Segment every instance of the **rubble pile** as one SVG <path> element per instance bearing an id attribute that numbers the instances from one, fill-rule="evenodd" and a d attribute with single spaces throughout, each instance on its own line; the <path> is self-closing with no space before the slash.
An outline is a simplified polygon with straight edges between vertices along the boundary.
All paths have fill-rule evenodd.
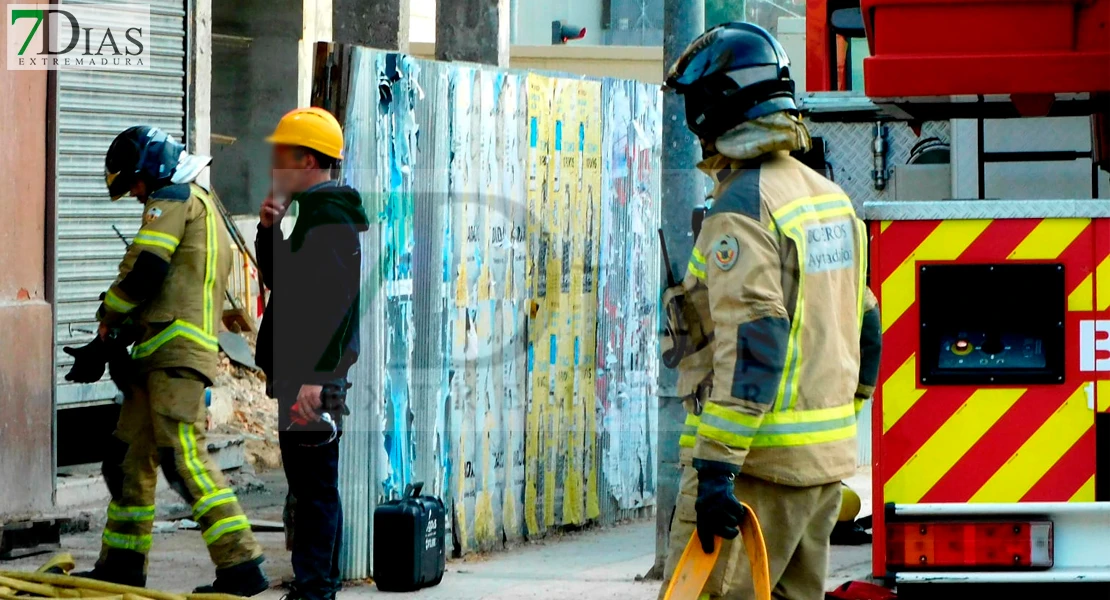
<path id="1" fill-rule="evenodd" d="M 262 373 L 236 364 L 221 352 L 221 365 L 213 386 L 209 416 L 213 433 L 241 435 L 245 438 L 246 460 L 259 472 L 281 467 L 277 430 L 278 424 L 276 402 L 265 394 L 265 378 Z M 253 351 L 254 335 L 243 334 Z"/>

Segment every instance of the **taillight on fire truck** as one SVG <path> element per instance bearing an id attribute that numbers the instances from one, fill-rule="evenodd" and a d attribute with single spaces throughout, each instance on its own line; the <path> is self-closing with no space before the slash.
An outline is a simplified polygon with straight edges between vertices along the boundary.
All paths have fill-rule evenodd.
<path id="1" fill-rule="evenodd" d="M 930 570 L 1024 570 L 1045 569 L 1053 567 L 1053 525 L 1051 521 L 1023 521 L 1019 522 L 896 522 L 887 524 L 887 568 L 891 571 Z"/>

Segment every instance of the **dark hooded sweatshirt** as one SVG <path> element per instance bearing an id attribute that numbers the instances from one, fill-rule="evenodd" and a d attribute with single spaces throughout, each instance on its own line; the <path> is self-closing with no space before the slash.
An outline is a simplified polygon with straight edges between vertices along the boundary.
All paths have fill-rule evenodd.
<path id="1" fill-rule="evenodd" d="M 368 219 L 357 190 L 328 181 L 293 196 L 300 208 L 298 219 L 288 240 L 283 239 L 280 227 L 258 227 L 256 251 L 263 282 L 272 291 L 257 338 L 257 362 L 267 376 L 272 395 L 279 400 L 279 420 L 283 430 L 288 424 L 289 411 L 302 385 L 345 382 L 349 370 L 358 358 L 361 267 L 359 233 L 368 230 Z"/>

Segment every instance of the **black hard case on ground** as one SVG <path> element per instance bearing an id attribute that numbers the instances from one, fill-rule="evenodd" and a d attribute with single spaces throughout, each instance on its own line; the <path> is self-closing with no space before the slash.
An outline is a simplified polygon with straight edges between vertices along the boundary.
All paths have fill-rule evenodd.
<path id="1" fill-rule="evenodd" d="M 379 591 L 406 592 L 434 586 L 441 582 L 445 569 L 446 559 L 445 539 L 446 535 L 446 513 L 444 504 L 440 499 L 430 496 L 421 496 L 422 482 L 409 485 L 404 498 L 390 501 L 379 506 L 374 513 L 374 580 Z"/>

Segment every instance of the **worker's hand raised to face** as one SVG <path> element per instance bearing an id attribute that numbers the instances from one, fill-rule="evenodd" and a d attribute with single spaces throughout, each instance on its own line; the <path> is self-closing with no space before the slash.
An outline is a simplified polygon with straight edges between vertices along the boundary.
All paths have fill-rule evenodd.
<path id="1" fill-rule="evenodd" d="M 321 420 L 322 400 L 322 386 L 316 385 L 302 385 L 299 392 L 296 403 L 293 408 L 293 411 L 309 422 L 317 422 Z"/>
<path id="2" fill-rule="evenodd" d="M 279 223 L 283 217 L 287 209 L 287 205 L 279 200 L 276 200 L 272 191 L 263 202 L 260 212 L 260 221 L 263 227 L 268 228 L 273 227 L 275 223 Z"/>
<path id="3" fill-rule="evenodd" d="M 730 540 L 736 538 L 745 513 L 743 506 L 735 497 L 734 486 L 735 477 L 739 474 L 739 468 L 732 464 L 695 459 L 694 466 L 698 472 L 698 493 L 695 505 L 697 516 L 697 532 L 704 551 L 708 554 L 714 552 L 715 536 Z"/>

